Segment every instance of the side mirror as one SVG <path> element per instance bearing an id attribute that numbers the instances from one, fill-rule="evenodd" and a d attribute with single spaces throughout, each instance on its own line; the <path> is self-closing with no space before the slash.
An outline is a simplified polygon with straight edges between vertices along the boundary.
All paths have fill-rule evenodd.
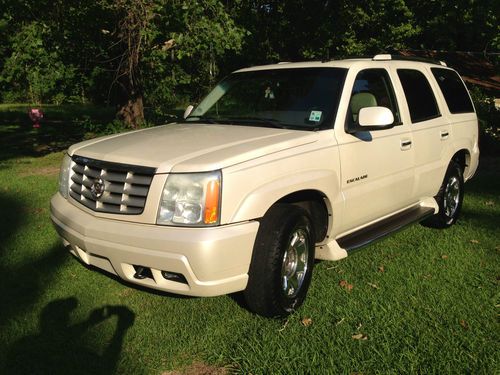
<path id="1" fill-rule="evenodd" d="M 185 119 L 190 115 L 194 108 L 194 106 L 193 105 L 189 105 L 184 112 L 183 117 Z"/>
<path id="2" fill-rule="evenodd" d="M 385 107 L 376 106 L 372 107 L 365 107 L 360 110 L 358 116 L 358 124 L 348 128 L 348 133 L 354 133 L 364 131 L 372 131 L 388 129 L 393 127 L 394 121 L 394 116 L 391 110 Z"/>

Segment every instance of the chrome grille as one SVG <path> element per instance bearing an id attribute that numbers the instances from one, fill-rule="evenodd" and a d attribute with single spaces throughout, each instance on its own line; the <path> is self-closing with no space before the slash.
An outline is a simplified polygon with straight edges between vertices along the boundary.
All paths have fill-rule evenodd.
<path id="1" fill-rule="evenodd" d="M 107 162 L 92 159 L 79 156 L 73 156 L 72 161 L 70 195 L 74 199 L 85 206 L 97 212 L 120 214 L 141 214 L 144 209 L 149 188 L 156 169 L 154 168 Z M 105 188 L 99 192 L 97 188 L 100 183 Z"/>

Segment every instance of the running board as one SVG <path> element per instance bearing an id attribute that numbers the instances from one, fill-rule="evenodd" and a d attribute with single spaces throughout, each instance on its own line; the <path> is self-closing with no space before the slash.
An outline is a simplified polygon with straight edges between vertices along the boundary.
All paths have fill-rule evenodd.
<path id="1" fill-rule="evenodd" d="M 434 207 L 416 206 L 418 207 L 413 207 L 375 223 L 355 232 L 349 234 L 337 239 L 338 245 L 342 248 L 348 251 L 352 251 L 384 237 L 394 232 L 398 231 L 411 224 L 421 221 L 426 218 L 433 215 L 435 211 Z"/>

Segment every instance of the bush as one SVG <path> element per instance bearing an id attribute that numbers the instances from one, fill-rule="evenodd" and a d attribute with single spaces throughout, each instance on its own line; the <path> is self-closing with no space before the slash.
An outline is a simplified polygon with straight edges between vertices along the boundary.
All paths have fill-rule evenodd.
<path id="1" fill-rule="evenodd" d="M 479 120 L 480 136 L 480 145 L 481 153 L 487 155 L 498 155 L 500 148 L 500 132 L 499 128 L 500 118 L 500 112 L 496 107 L 494 98 L 488 95 L 477 87 L 473 87 L 470 91 L 472 99 L 474 103 Z"/>
<path id="2" fill-rule="evenodd" d="M 80 119 L 75 120 L 75 123 L 83 128 L 85 133 L 84 136 L 85 139 L 91 139 L 96 137 L 108 135 L 146 128 L 154 126 L 148 122 L 144 122 L 140 127 L 136 129 L 132 129 L 126 125 L 123 121 L 116 119 L 108 123 L 103 124 L 94 122 L 89 116 L 84 116 Z"/>

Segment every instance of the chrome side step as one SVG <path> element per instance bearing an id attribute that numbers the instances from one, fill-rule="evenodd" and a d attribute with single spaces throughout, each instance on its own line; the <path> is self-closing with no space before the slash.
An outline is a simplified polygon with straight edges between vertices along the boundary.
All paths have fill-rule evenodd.
<path id="1" fill-rule="evenodd" d="M 349 234 L 337 239 L 339 246 L 349 252 L 359 248 L 384 237 L 394 232 L 398 231 L 411 224 L 421 221 L 435 213 L 434 207 L 417 206 L 408 209 L 357 231 Z"/>

